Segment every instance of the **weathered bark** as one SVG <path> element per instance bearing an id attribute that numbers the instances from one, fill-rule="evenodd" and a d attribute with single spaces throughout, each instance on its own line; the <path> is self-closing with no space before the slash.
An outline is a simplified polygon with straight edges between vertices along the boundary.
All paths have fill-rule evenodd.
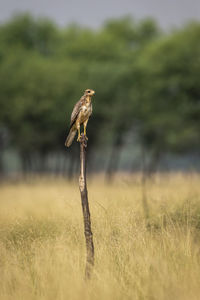
<path id="1" fill-rule="evenodd" d="M 79 186 L 81 197 L 83 215 L 84 225 L 84 231 L 86 243 L 86 250 L 87 254 L 86 261 L 85 273 L 86 279 L 90 279 L 92 269 L 94 264 L 94 253 L 93 236 L 91 228 L 90 212 L 89 208 L 88 197 L 87 187 L 86 176 L 86 152 L 87 142 L 84 135 L 82 133 L 80 141 L 80 169 Z"/>

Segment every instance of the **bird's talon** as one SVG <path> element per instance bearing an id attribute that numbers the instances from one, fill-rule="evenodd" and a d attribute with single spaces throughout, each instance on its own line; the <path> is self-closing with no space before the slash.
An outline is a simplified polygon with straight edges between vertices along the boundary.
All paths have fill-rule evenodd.
<path id="1" fill-rule="evenodd" d="M 80 135 L 77 139 L 77 142 L 79 142 L 81 138 L 81 137 Z"/>
<path id="2" fill-rule="evenodd" d="M 88 140 L 88 138 L 85 134 L 85 139 Z"/>

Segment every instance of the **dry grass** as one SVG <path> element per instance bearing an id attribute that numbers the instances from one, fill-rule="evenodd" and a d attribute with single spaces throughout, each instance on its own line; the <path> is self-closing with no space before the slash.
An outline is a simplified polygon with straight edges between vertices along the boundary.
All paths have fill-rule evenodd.
<path id="1" fill-rule="evenodd" d="M 85 247 L 80 199 L 78 187 L 76 182 L 68 183 L 61 179 L 57 180 L 49 179 L 34 180 L 32 183 L 2 184 L 0 190 L 0 299 L 42 299 L 70 299 L 115 300 L 119 299 L 184 300 L 199 299 L 200 291 L 200 176 L 193 174 L 185 175 L 177 174 L 158 176 L 154 181 L 147 184 L 147 194 L 150 210 L 149 225 L 146 229 L 143 213 L 139 176 L 131 177 L 120 176 L 112 185 L 105 185 L 103 181 L 97 179 L 90 181 L 88 187 L 95 247 L 95 266 L 93 276 L 90 282 L 85 282 L 83 278 L 85 261 Z"/>

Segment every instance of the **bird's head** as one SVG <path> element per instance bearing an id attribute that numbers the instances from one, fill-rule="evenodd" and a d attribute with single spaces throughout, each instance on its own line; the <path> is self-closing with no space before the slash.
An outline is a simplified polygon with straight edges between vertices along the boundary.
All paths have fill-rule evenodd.
<path id="1" fill-rule="evenodd" d="M 86 89 L 84 95 L 87 96 L 91 96 L 95 95 L 95 91 L 91 89 Z"/>

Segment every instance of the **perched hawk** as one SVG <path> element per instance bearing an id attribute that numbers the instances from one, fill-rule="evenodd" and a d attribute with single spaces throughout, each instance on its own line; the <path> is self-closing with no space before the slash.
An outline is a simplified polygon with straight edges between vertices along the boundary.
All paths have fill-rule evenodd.
<path id="1" fill-rule="evenodd" d="M 87 140 L 86 131 L 87 123 L 91 114 L 92 114 L 92 106 L 91 99 L 92 97 L 95 93 L 95 91 L 90 89 L 86 89 L 83 96 L 81 98 L 75 105 L 71 115 L 71 119 L 70 130 L 65 142 L 65 146 L 68 147 L 72 144 L 73 141 L 77 131 L 78 129 L 78 137 L 77 141 L 79 141 L 81 136 L 80 133 L 80 125 L 83 124 L 84 128 L 84 134 Z"/>

